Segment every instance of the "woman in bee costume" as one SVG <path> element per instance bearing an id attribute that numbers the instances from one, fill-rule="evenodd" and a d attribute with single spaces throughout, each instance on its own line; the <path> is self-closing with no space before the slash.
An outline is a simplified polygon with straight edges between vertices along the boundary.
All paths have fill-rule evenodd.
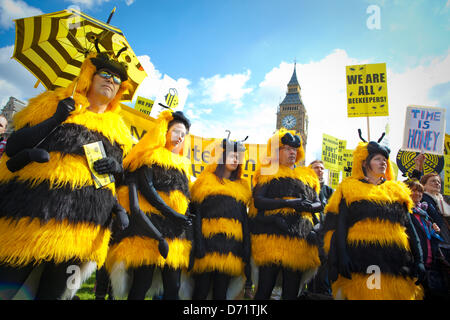
<path id="1" fill-rule="evenodd" d="M 158 116 L 155 126 L 135 145 L 130 153 L 124 160 L 127 184 L 119 188 L 118 193 L 119 201 L 130 215 L 130 226 L 125 230 L 117 234 L 112 241 L 106 264 L 106 268 L 110 274 L 114 296 L 119 297 L 128 296 L 129 300 L 143 300 L 151 287 L 157 287 L 162 282 L 152 280 L 156 266 L 161 269 L 164 299 L 178 299 L 181 271 L 188 267 L 191 248 L 192 228 L 188 215 L 189 193 L 189 160 L 182 155 L 184 140 L 190 128 L 190 123 L 183 113 L 165 110 Z"/>
<path id="2" fill-rule="evenodd" d="M 281 271 L 283 277 L 282 292 L 282 299 L 296 299 L 301 285 L 312 278 L 320 264 L 319 254 L 317 242 L 313 228 L 314 213 L 323 209 L 318 196 L 320 185 L 316 174 L 312 169 L 294 165 L 304 158 L 304 152 L 300 137 L 292 134 L 284 129 L 280 129 L 269 140 L 267 146 L 268 153 L 271 158 L 270 163 L 262 165 L 255 174 L 255 186 L 253 192 L 254 207 L 251 206 L 249 211 L 252 254 L 253 259 L 258 269 L 258 286 L 254 299 L 269 299 L 276 281 L 278 273 Z"/>
<path id="3" fill-rule="evenodd" d="M 389 160 L 390 149 L 379 144 L 384 134 L 378 142 L 360 142 L 354 152 L 353 159 L 352 175 L 341 183 L 330 199 L 327 206 L 324 226 L 326 230 L 325 239 L 326 250 L 329 250 L 330 279 L 332 283 L 333 296 L 338 299 L 373 300 L 377 299 L 386 300 L 421 299 L 423 294 L 421 286 L 416 285 L 416 275 L 421 281 L 424 270 L 422 255 L 416 232 L 412 224 L 410 215 L 413 205 L 408 187 L 404 183 L 393 180 L 394 176 Z"/>
<path id="4" fill-rule="evenodd" d="M 79 77 L 68 87 L 45 92 L 30 100 L 28 106 L 14 116 L 15 131 L 9 139 L 5 153 L 0 162 L 0 299 L 12 299 L 28 277 L 39 280 L 35 299 L 50 299 L 71 298 L 76 289 L 66 286 L 68 278 L 77 270 L 81 280 L 89 276 L 96 266 L 101 267 L 105 260 L 110 237 L 111 211 L 121 214 L 123 228 L 128 222 L 127 216 L 116 203 L 114 183 L 96 190 L 82 145 L 98 141 L 102 141 L 107 157 L 97 162 L 94 166 L 98 173 L 111 173 L 119 177 L 122 173 L 122 158 L 132 148 L 129 131 L 119 114 L 119 104 L 123 92 L 130 87 L 125 66 L 105 54 L 89 54 L 82 65 Z"/>
<path id="5" fill-rule="evenodd" d="M 250 236 L 248 228 L 247 208 L 252 195 L 248 182 L 242 178 L 242 161 L 245 148 L 242 142 L 231 141 L 227 138 L 222 140 L 220 144 L 212 151 L 213 157 L 217 155 L 215 162 L 207 166 L 196 180 L 191 189 L 191 212 L 195 214 L 194 235 L 195 260 L 192 271 L 195 284 L 192 298 L 196 300 L 206 299 L 212 283 L 213 287 L 212 299 L 217 300 L 234 299 L 242 289 L 244 282 L 244 270 L 247 270 L 247 276 L 250 276 Z"/>

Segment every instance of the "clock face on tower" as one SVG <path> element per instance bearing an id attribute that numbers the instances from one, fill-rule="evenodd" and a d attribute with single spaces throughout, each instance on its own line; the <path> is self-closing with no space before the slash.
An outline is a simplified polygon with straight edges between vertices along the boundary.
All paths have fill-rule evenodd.
<path id="1" fill-rule="evenodd" d="M 286 115 L 282 120 L 282 125 L 287 129 L 291 129 L 295 127 L 296 123 L 296 118 L 292 115 Z"/>

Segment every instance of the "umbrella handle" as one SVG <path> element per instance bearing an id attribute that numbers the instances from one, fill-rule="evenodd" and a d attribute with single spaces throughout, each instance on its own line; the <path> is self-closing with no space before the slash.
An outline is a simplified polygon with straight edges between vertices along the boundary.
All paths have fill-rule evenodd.
<path id="1" fill-rule="evenodd" d="M 70 96 L 73 100 L 74 99 L 74 95 L 76 91 L 77 85 L 77 81 L 76 81 L 73 88 L 72 95 Z M 77 108 L 76 104 L 75 103 L 75 108 L 74 112 L 78 112 L 80 111 L 82 106 L 80 104 L 80 108 Z"/>

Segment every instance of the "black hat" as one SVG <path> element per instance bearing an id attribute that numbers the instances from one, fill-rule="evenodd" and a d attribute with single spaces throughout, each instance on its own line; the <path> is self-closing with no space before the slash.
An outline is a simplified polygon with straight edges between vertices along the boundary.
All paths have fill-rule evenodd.
<path id="1" fill-rule="evenodd" d="M 188 131 L 189 131 L 191 124 L 190 120 L 186 117 L 182 111 L 176 111 L 172 113 L 172 115 L 173 119 L 169 122 L 168 127 L 169 127 L 175 122 L 180 122 L 184 124 L 187 130 Z"/>
<path id="2" fill-rule="evenodd" d="M 102 69 L 106 69 L 118 75 L 122 81 L 124 81 L 128 80 L 127 68 L 126 64 L 115 60 L 108 57 L 109 56 L 105 53 L 98 53 L 96 57 L 90 58 L 91 62 L 93 63 L 97 70 L 98 71 Z"/>
<path id="3" fill-rule="evenodd" d="M 281 142 L 283 145 L 287 145 L 295 148 L 299 148 L 301 145 L 301 140 L 299 136 L 297 135 L 293 135 L 289 132 L 288 132 L 281 138 Z"/>
<path id="4" fill-rule="evenodd" d="M 370 141 L 367 146 L 367 149 L 369 157 L 372 155 L 377 154 L 381 154 L 387 158 L 389 158 L 390 150 L 391 149 L 386 146 L 380 145 L 380 143 L 384 137 L 386 133 L 383 133 L 376 143 L 375 141 Z M 360 138 L 363 142 L 367 142 L 362 138 L 362 134 L 360 129 L 358 129 L 358 131 Z"/>

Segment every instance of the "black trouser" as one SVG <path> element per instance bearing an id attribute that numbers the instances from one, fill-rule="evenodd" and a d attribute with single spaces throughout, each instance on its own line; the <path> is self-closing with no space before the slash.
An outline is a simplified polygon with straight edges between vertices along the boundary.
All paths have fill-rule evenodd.
<path id="1" fill-rule="evenodd" d="M 195 283 L 193 295 L 192 300 L 204 300 L 207 298 L 211 284 L 212 283 L 213 287 L 213 291 L 212 300 L 226 300 L 226 296 L 231 277 L 230 275 L 219 272 L 207 272 L 203 273 L 199 273 L 194 276 Z"/>
<path id="2" fill-rule="evenodd" d="M 144 266 L 133 268 L 133 282 L 128 295 L 128 300 L 144 300 L 147 292 L 151 287 L 153 275 L 155 267 L 154 264 L 150 266 Z M 163 298 L 165 300 L 178 300 L 179 298 L 178 294 L 180 286 L 181 269 L 173 269 L 169 267 L 165 266 L 161 271 L 162 272 L 163 288 L 164 289 Z"/>
<path id="3" fill-rule="evenodd" d="M 282 300 L 296 300 L 298 295 L 302 273 L 299 271 L 294 271 L 290 269 L 279 266 L 271 266 L 260 266 L 259 269 L 258 282 L 258 286 L 257 291 L 254 297 L 255 300 L 269 300 L 276 282 L 277 277 L 279 272 L 282 271 Z"/>
<path id="4" fill-rule="evenodd" d="M 104 300 L 106 296 L 107 293 L 108 295 L 108 300 L 114 300 L 113 294 L 112 293 L 112 289 L 110 281 L 110 278 L 105 266 L 102 266 L 102 268 L 96 270 L 96 278 L 95 295 L 95 299 L 98 300 Z"/>
<path id="5" fill-rule="evenodd" d="M 73 261 L 69 261 L 58 264 L 54 264 L 53 262 L 44 262 L 43 268 L 36 294 L 35 300 L 59 300 L 67 288 L 68 278 L 75 274 L 68 272 L 68 267 L 74 265 L 79 265 L 79 263 Z M 5 265 L 0 265 L 0 299 L 10 300 L 14 297 L 35 267 L 32 263 L 31 263 L 23 267 L 13 267 Z"/>

